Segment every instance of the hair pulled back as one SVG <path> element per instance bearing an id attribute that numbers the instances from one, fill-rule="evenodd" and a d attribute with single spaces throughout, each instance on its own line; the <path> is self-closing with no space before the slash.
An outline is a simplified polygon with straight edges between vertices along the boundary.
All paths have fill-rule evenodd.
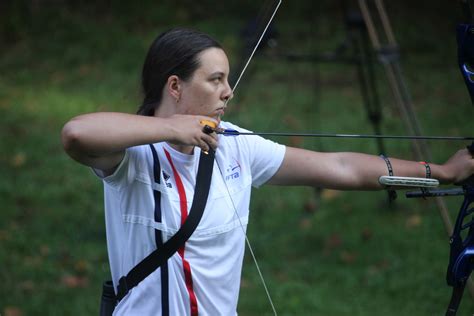
<path id="1" fill-rule="evenodd" d="M 162 99 L 163 89 L 168 79 L 171 75 L 175 75 L 185 81 L 189 79 L 200 65 L 198 57 L 199 53 L 209 48 L 222 48 L 220 44 L 208 35 L 204 33 L 194 30 L 182 28 L 174 28 L 159 35 L 153 42 L 149 49 L 143 66 L 142 75 L 142 88 L 144 96 L 142 104 L 138 109 L 137 114 L 147 116 L 153 116 Z"/>

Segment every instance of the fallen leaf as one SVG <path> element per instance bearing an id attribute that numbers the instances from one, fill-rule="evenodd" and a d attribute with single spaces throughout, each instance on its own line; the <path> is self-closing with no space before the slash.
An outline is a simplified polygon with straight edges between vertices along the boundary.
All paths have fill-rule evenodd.
<path id="1" fill-rule="evenodd" d="M 5 230 L 0 230 L 0 241 L 4 241 L 8 240 L 10 236 L 9 235 L 7 231 Z"/>
<path id="2" fill-rule="evenodd" d="M 422 222 L 422 218 L 420 215 L 416 214 L 407 218 L 405 225 L 408 228 L 415 228 L 420 226 Z"/>
<path id="3" fill-rule="evenodd" d="M 20 308 L 13 306 L 7 306 L 6 308 L 5 306 L 4 313 L 3 311 L 4 316 L 22 316 L 23 314 L 22 310 Z"/>
<path id="4" fill-rule="evenodd" d="M 18 284 L 18 288 L 22 290 L 22 291 L 33 292 L 35 289 L 35 284 L 34 282 L 30 280 L 26 280 Z"/>
<path id="5" fill-rule="evenodd" d="M 299 225 L 301 229 L 307 230 L 311 228 L 312 226 L 312 219 L 306 216 L 300 220 L 300 225 Z"/>
<path id="6" fill-rule="evenodd" d="M 43 258 L 39 257 L 41 256 L 34 255 L 36 256 L 26 256 L 23 258 L 23 262 L 26 266 L 33 267 L 37 267 L 43 264 Z"/>
<path id="7" fill-rule="evenodd" d="M 0 99 L 0 108 L 2 109 L 6 109 L 10 107 L 11 103 L 6 99 Z"/>
<path id="8" fill-rule="evenodd" d="M 304 210 L 306 214 L 312 214 L 316 212 L 318 208 L 318 204 L 315 200 L 314 198 L 309 198 L 311 199 L 307 199 L 307 200 L 304 204 Z"/>
<path id="9" fill-rule="evenodd" d="M 343 242 L 339 234 L 333 234 L 327 238 L 324 243 L 325 247 L 324 246 L 325 251 L 329 251 L 340 247 L 341 246 Z"/>
<path id="10" fill-rule="evenodd" d="M 24 165 L 26 161 L 26 155 L 22 152 L 18 153 L 17 153 L 12 157 L 11 161 L 11 165 L 16 168 L 20 167 Z"/>
<path id="11" fill-rule="evenodd" d="M 50 79 L 53 84 L 59 84 L 63 82 L 65 78 L 65 76 L 63 72 L 58 71 L 51 73 Z"/>
<path id="12" fill-rule="evenodd" d="M 301 120 L 292 115 L 285 115 L 283 119 L 284 123 L 289 126 L 289 127 L 293 129 L 297 129 L 301 124 Z"/>
<path id="13" fill-rule="evenodd" d="M 90 266 L 88 262 L 85 260 L 80 260 L 75 263 L 75 270 L 79 273 L 83 273 L 88 271 Z"/>
<path id="14" fill-rule="evenodd" d="M 39 249 L 39 253 L 43 256 L 47 256 L 50 252 L 50 250 L 49 246 L 45 245 L 41 245 Z"/>
<path id="15" fill-rule="evenodd" d="M 321 194 L 321 198 L 324 200 L 331 200 L 336 198 L 341 195 L 341 191 L 328 189 L 324 189 Z"/>
<path id="16" fill-rule="evenodd" d="M 89 281 L 87 277 L 80 276 L 66 275 L 62 277 L 61 282 L 63 285 L 69 288 L 82 288 L 86 287 L 89 283 Z"/>
<path id="17" fill-rule="evenodd" d="M 372 230 L 369 228 L 367 227 L 363 229 L 361 233 L 361 237 L 363 241 L 368 241 L 372 238 L 373 234 Z"/>
<path id="18" fill-rule="evenodd" d="M 303 142 L 303 138 L 299 136 L 291 136 L 290 138 L 289 136 L 289 141 L 288 141 L 290 146 L 295 147 L 301 147 Z"/>
<path id="19" fill-rule="evenodd" d="M 240 287 L 243 288 L 250 288 L 250 283 L 247 279 L 243 278 L 242 278 L 240 283 Z"/>
<path id="20" fill-rule="evenodd" d="M 386 259 L 384 259 L 376 263 L 376 267 L 380 270 L 382 271 L 387 270 L 390 266 L 390 261 Z"/>
<path id="21" fill-rule="evenodd" d="M 346 251 L 341 251 L 340 255 L 340 259 L 341 259 L 343 263 L 350 264 L 351 264 L 355 262 L 357 258 L 357 254 L 352 252 Z"/>
<path id="22" fill-rule="evenodd" d="M 91 73 L 94 68 L 94 66 L 90 64 L 82 64 L 79 68 L 79 75 L 83 77 L 86 76 L 87 76 Z"/>

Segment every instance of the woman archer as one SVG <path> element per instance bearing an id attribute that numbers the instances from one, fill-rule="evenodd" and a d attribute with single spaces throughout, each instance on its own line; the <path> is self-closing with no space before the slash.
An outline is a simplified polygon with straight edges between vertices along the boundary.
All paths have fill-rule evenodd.
<path id="1" fill-rule="evenodd" d="M 162 34 L 156 38 L 149 49 L 142 71 L 142 85 L 144 98 L 137 114 L 113 113 L 91 113 L 78 116 L 66 123 L 62 131 L 62 139 L 65 150 L 76 161 L 92 168 L 104 184 L 105 211 L 108 251 L 113 283 L 120 300 L 113 315 L 236 315 L 245 242 L 244 231 L 248 222 L 251 189 L 265 184 L 278 185 L 301 185 L 346 190 L 380 190 L 385 188 L 379 181 L 380 176 L 388 174 L 388 163 L 397 176 L 426 177 L 427 167 L 417 162 L 392 158 L 388 161 L 372 155 L 345 152 L 323 153 L 285 146 L 257 136 L 247 137 L 224 137 L 203 128 L 203 123 L 239 131 L 245 130 L 221 119 L 232 96 L 232 91 L 228 83 L 229 67 L 227 56 L 219 43 L 206 34 L 190 29 L 176 28 Z M 201 152 L 215 150 L 212 176 L 202 217 L 189 239 L 158 268 L 146 276 L 135 286 L 121 285 L 124 276 L 151 253 L 165 244 L 185 223 L 193 201 Z M 445 164 L 429 164 L 431 176 L 443 183 L 459 182 L 474 173 L 474 162 L 470 153 L 464 149 L 454 154 Z"/>

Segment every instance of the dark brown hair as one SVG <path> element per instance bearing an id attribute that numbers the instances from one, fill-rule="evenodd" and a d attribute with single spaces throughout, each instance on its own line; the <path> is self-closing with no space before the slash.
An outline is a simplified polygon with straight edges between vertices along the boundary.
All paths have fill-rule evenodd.
<path id="1" fill-rule="evenodd" d="M 208 35 L 204 33 L 194 30 L 182 28 L 175 28 L 161 34 L 155 39 L 150 47 L 143 66 L 142 75 L 142 87 L 144 95 L 143 102 L 136 114 L 148 116 L 153 116 L 156 109 L 160 104 L 162 97 L 163 88 L 167 81 L 170 75 L 175 75 L 185 81 L 191 77 L 200 64 L 198 57 L 199 53 L 209 48 L 222 48 L 220 44 Z"/>

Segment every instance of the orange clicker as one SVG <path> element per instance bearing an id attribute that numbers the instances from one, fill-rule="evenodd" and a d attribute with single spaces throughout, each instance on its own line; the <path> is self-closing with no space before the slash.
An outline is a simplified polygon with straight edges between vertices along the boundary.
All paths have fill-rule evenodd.
<path id="1" fill-rule="evenodd" d="M 203 131 L 208 134 L 212 133 L 217 126 L 218 125 L 214 122 L 209 120 L 202 120 L 201 119 L 200 124 L 204 126 L 204 127 Z"/>

